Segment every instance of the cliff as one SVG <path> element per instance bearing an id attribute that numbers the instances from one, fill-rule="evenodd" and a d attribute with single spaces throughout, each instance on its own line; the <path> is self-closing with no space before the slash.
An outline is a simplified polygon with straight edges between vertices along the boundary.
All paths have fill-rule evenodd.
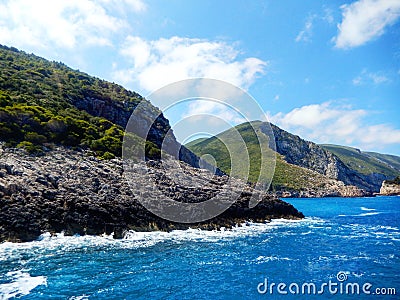
<path id="1" fill-rule="evenodd" d="M 345 146 L 327 144 L 322 145 L 322 147 L 337 156 L 348 168 L 357 172 L 362 179 L 374 185 L 374 192 L 378 190 L 384 180 L 389 180 L 395 178 L 400 172 L 400 157 L 393 155 L 384 154 L 372 152 L 366 152 L 356 148 Z"/>
<path id="2" fill-rule="evenodd" d="M 382 195 L 400 195 L 400 177 L 398 177 L 393 180 L 388 180 L 383 181 L 379 194 Z"/>
<path id="3" fill-rule="evenodd" d="M 314 143 L 303 139 L 297 136 L 287 132 L 274 125 L 271 125 L 275 137 L 276 151 L 284 157 L 287 162 L 319 173 L 326 176 L 331 179 L 335 179 L 341 181 L 347 185 L 353 185 L 361 189 L 372 192 L 378 190 L 380 186 L 380 181 L 369 180 L 355 170 L 349 168 L 335 155 L 329 151 Z M 260 125 L 261 130 L 264 130 L 265 126 Z"/>

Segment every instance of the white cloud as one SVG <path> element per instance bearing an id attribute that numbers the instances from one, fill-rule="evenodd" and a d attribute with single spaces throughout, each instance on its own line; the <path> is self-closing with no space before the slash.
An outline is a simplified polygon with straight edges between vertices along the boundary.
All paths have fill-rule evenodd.
<path id="1" fill-rule="evenodd" d="M 329 8 L 325 8 L 324 11 L 324 15 L 322 16 L 322 20 L 326 21 L 329 24 L 333 24 L 334 22 L 333 10 Z"/>
<path id="2" fill-rule="evenodd" d="M 280 113 L 273 115 L 269 115 L 269 120 L 273 123 L 292 133 L 297 134 L 303 138 L 319 143 L 332 143 L 356 146 L 366 150 L 371 149 L 376 149 L 380 146 L 392 144 L 400 144 L 400 131 L 387 124 L 379 124 L 371 125 L 366 122 L 368 111 L 353 109 L 348 106 L 335 105 L 331 102 L 324 102 L 326 103 L 309 105 L 294 109 L 288 113 Z"/>
<path id="3" fill-rule="evenodd" d="M 317 14 L 312 14 L 308 16 L 302 29 L 297 35 L 295 38 L 295 42 L 310 42 L 312 41 L 314 25 L 317 23 L 316 27 L 321 25 L 321 23 L 325 23 L 329 25 L 332 25 L 334 21 L 333 13 L 332 9 L 325 7 L 322 9 L 324 10 Z"/>
<path id="4" fill-rule="evenodd" d="M 339 33 L 333 40 L 335 44 L 335 47 L 345 49 L 360 46 L 377 37 L 381 36 L 384 32 L 386 27 L 393 24 L 400 16 L 400 0 L 360 0 L 348 5 L 341 6 L 343 18 L 342 22 L 338 26 Z"/>
<path id="5" fill-rule="evenodd" d="M 26 46 L 35 49 L 52 48 L 57 47 L 69 49 L 90 45 L 108 46 L 112 44 L 111 38 L 113 34 L 124 28 L 128 27 L 128 22 L 122 18 L 118 17 L 118 14 L 127 10 L 139 12 L 144 11 L 147 7 L 139 0 L 123 0 L 119 1 L 111 0 L 61 0 L 57 1 L 49 0 L 7 0 L 0 3 L 0 43 L 24 48 Z"/>
<path id="6" fill-rule="evenodd" d="M 353 84 L 357 86 L 370 83 L 377 85 L 380 84 L 390 82 L 390 79 L 381 72 L 374 73 L 372 72 L 368 72 L 365 68 L 360 74 L 352 80 Z"/>
<path id="7" fill-rule="evenodd" d="M 243 88 L 248 88 L 258 76 L 264 74 L 267 63 L 257 58 L 251 57 L 241 60 L 237 59 L 240 53 L 231 45 L 224 42 L 199 39 L 178 37 L 164 38 L 148 41 L 138 37 L 128 36 L 120 52 L 124 56 L 130 61 L 132 66 L 127 68 L 114 70 L 114 79 L 122 83 L 126 84 L 134 82 L 138 84 L 140 89 L 149 92 L 176 81 L 191 78 L 204 77 L 223 80 Z"/>
<path id="8" fill-rule="evenodd" d="M 216 119 L 219 119 L 233 126 L 247 121 L 247 119 L 239 113 L 230 107 L 223 103 L 207 100 L 197 100 L 190 103 L 188 111 L 183 114 L 182 118 L 199 117 L 203 115 L 207 116 L 203 118 L 203 122 L 215 122 Z"/>
<path id="9" fill-rule="evenodd" d="M 301 30 L 294 40 L 297 42 L 309 42 L 311 39 L 312 34 L 313 22 L 315 16 L 310 16 L 306 21 L 303 30 Z"/>
<path id="10" fill-rule="evenodd" d="M 117 10 L 120 12 L 122 12 L 126 10 L 130 10 L 136 12 L 145 12 L 147 9 L 147 5 L 141 0 L 99 0 L 99 2 L 106 6 L 108 8 L 113 10 Z"/>

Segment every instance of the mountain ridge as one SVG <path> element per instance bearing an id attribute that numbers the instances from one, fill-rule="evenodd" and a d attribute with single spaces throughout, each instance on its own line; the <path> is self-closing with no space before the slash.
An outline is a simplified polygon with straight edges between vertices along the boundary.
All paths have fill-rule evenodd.
<path id="1" fill-rule="evenodd" d="M 345 186 L 356 186 L 358 189 L 365 190 L 367 195 L 378 191 L 384 179 L 390 179 L 391 174 L 363 174 L 350 167 L 335 154 L 324 147 L 303 139 L 280 128 L 270 123 L 271 129 L 267 126 L 263 126 L 261 121 L 254 121 L 246 127 L 246 122 L 224 132 L 217 134 L 216 137 L 222 136 L 231 130 L 237 130 L 242 134 L 251 127 L 255 127 L 255 130 L 264 131 L 267 136 L 272 129 L 275 140 L 275 147 L 277 154 L 277 163 L 274 178 L 272 181 L 272 189 L 285 191 L 290 189 L 294 195 L 302 195 L 301 191 L 309 187 L 314 191 L 319 189 L 311 182 L 316 180 L 325 181 L 327 186 L 332 185 L 326 181 L 330 179 L 342 182 Z M 213 144 L 215 140 L 210 138 L 199 142 L 195 140 L 185 146 L 197 154 L 202 155 L 208 153 L 212 155 L 215 154 L 216 145 Z M 306 170 L 313 171 L 326 177 L 325 180 L 318 176 L 312 175 Z M 292 184 L 302 178 L 314 178 L 311 180 L 304 180 L 296 186 Z M 293 173 L 297 173 L 296 177 L 291 175 L 284 169 L 291 169 Z M 327 190 L 325 195 L 332 195 L 332 191 Z M 294 166 L 304 168 L 300 172 Z M 228 168 L 221 166 L 222 171 Z M 250 143 L 257 143 L 254 140 Z"/>

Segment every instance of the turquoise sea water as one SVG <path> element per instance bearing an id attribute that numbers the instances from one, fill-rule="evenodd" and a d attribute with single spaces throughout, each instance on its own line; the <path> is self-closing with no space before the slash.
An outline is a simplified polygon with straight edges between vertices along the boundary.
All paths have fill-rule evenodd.
<path id="1" fill-rule="evenodd" d="M 43 235 L 39 241 L 19 244 L 9 243 L 0 243 L 0 299 L 19 297 L 26 299 L 266 299 L 299 297 L 303 299 L 368 299 L 377 298 L 362 292 L 358 295 L 345 295 L 345 283 L 371 286 L 366 290 L 373 294 L 379 289 L 392 294 L 395 287 L 397 295 L 377 296 L 382 299 L 400 299 L 400 197 L 378 197 L 373 198 L 361 198 L 285 199 L 304 213 L 308 217 L 301 221 L 275 220 L 268 224 L 248 224 L 231 230 L 208 232 L 194 229 L 185 231 L 140 233 L 131 233 L 123 240 L 114 240 L 110 237 L 71 237 Z M 325 285 L 321 294 L 292 295 L 289 287 L 296 293 L 296 284 L 301 294 L 302 283 L 314 283 L 318 293 L 323 285 L 330 282 L 338 288 L 337 294 L 332 294 Z M 279 295 L 277 288 L 278 283 L 285 283 L 287 295 Z M 271 283 L 276 283 L 271 292 Z M 304 293 L 308 292 L 306 284 Z M 343 289 L 341 294 L 340 283 Z"/>

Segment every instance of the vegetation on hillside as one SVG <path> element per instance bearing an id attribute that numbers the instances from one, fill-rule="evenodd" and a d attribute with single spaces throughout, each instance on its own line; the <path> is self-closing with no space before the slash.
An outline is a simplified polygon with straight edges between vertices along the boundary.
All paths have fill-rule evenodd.
<path id="1" fill-rule="evenodd" d="M 208 139 L 199 139 L 187 144 L 185 146 L 200 157 L 205 154 L 211 154 L 217 163 L 217 167 L 226 173 L 236 177 L 246 178 L 251 182 L 257 182 L 260 177 L 267 181 L 271 179 L 269 169 L 274 168 L 271 164 L 271 160 L 264 161 L 262 166 L 262 155 L 271 157 L 275 157 L 275 153 L 269 150 L 262 152 L 260 144 L 268 144 L 268 139 L 265 135 L 260 136 L 249 123 L 245 123 L 235 127 L 235 128 L 224 132 Z M 247 153 L 250 160 L 246 161 Z"/>
<path id="2" fill-rule="evenodd" d="M 258 129 L 258 125 L 262 122 L 254 122 L 250 123 L 243 123 L 214 137 L 206 139 L 202 138 L 184 145 L 199 156 L 206 154 L 212 155 L 216 161 L 219 168 L 230 175 L 231 167 L 231 158 L 237 155 L 236 151 L 245 151 L 245 149 L 240 149 L 239 144 L 233 137 L 233 131 L 239 132 L 246 144 L 246 147 L 250 157 L 250 168 L 248 178 L 249 182 L 257 182 L 259 179 L 267 182 L 271 178 L 260 177 L 261 154 L 262 150 L 264 155 L 268 158 L 276 155 L 276 163 L 271 185 L 270 189 L 274 191 L 281 190 L 287 190 L 300 191 L 306 187 L 313 188 L 323 188 L 327 179 L 322 175 L 304 168 L 287 163 L 282 156 L 273 152 L 267 145 L 268 139 L 265 135 L 261 140 L 261 147 L 259 138 L 263 135 Z M 246 168 L 242 168 L 243 172 L 240 177 L 244 178 L 248 177 L 245 173 Z M 222 141 L 228 144 L 230 149 L 235 150 L 230 153 Z M 228 136 L 232 136 L 231 140 Z"/>
<path id="3" fill-rule="evenodd" d="M 0 140 L 5 141 L 8 146 L 22 147 L 32 153 L 42 152 L 44 146 L 55 144 L 90 149 L 98 156 L 104 158 L 111 158 L 121 155 L 122 143 L 124 135 L 124 128 L 102 117 L 94 116 L 83 110 L 79 109 L 72 104 L 74 99 L 82 99 L 86 97 L 93 97 L 110 101 L 128 102 L 134 105 L 142 101 L 142 97 L 135 93 L 128 91 L 119 85 L 96 78 L 79 71 L 73 70 L 59 62 L 51 62 L 31 54 L 27 54 L 14 48 L 0 46 Z M 146 151 L 156 158 L 160 152 L 152 142 L 146 142 Z M 136 140 L 138 145 L 141 138 L 130 134 L 129 138 Z"/>
<path id="4" fill-rule="evenodd" d="M 400 176 L 396 177 L 395 179 L 391 180 L 386 180 L 385 182 L 388 184 L 400 184 Z"/>
<path id="5" fill-rule="evenodd" d="M 396 170 L 400 173 L 400 157 L 398 156 L 386 154 L 384 154 L 373 152 L 362 152 L 365 153 L 367 155 L 371 157 L 373 157 L 384 164 L 388 165 Z"/>
<path id="6" fill-rule="evenodd" d="M 382 154 L 375 153 L 371 152 L 367 153 L 354 148 L 344 146 L 334 145 L 321 145 L 322 147 L 338 156 L 348 167 L 359 172 L 359 173 L 367 175 L 372 173 L 376 173 L 383 174 L 389 177 L 394 177 L 400 173 L 400 159 L 399 157 Z M 396 162 L 398 167 L 396 170 Z"/>

